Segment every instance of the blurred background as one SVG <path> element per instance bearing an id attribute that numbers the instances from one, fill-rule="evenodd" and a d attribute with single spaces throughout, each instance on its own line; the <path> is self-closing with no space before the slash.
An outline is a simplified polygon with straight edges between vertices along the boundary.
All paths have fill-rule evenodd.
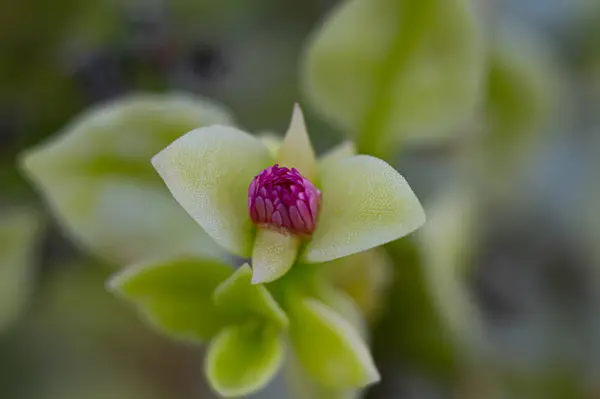
<path id="1" fill-rule="evenodd" d="M 507 80 L 503 62 L 490 62 L 484 101 L 498 131 L 487 144 L 471 149 L 468 133 L 432 143 L 407 142 L 391 157 L 395 167 L 405 176 L 428 210 L 429 222 L 425 232 L 387 247 L 394 260 L 392 287 L 380 298 L 381 310 L 372 323 L 372 349 L 384 380 L 366 392 L 368 398 L 426 399 L 431 398 L 566 398 L 600 398 L 600 113 L 600 7 L 596 0 L 480 0 L 487 9 L 481 21 L 501 21 L 535 32 L 534 50 L 544 51 L 539 67 L 521 80 Z M 221 1 L 199 0 L 56 1 L 26 0 L 4 3 L 0 15 L 0 285 L 0 399 L 137 399 L 213 398 L 202 375 L 202 350 L 170 342 L 141 325 L 136 314 L 105 291 L 105 279 L 121 265 L 93 255 L 65 234 L 44 199 L 18 168 L 19 153 L 53 136 L 84 109 L 130 93 L 184 91 L 213 99 L 230 109 L 238 124 L 249 132 L 283 134 L 295 101 L 305 102 L 298 76 L 300 61 L 309 36 L 337 0 L 267 0 Z M 306 104 L 307 124 L 318 153 L 342 141 L 345 136 Z M 288 398 L 282 382 L 277 380 L 255 398 Z M 519 29 L 509 29 L 508 47 L 526 42 Z M 472 158 L 485 158 L 487 167 L 474 170 Z M 463 236 L 466 244 L 446 249 Z"/>

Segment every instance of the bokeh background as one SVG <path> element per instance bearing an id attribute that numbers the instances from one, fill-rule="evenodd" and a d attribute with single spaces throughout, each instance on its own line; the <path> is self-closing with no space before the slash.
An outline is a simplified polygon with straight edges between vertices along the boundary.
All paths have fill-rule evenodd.
<path id="1" fill-rule="evenodd" d="M 393 154 L 394 166 L 405 176 L 427 208 L 430 225 L 425 232 L 387 248 L 395 260 L 391 286 L 382 299 L 381 313 L 372 322 L 372 349 L 384 380 L 366 392 L 366 398 L 582 399 L 600 398 L 600 47 L 600 6 L 596 0 L 479 0 L 487 9 L 481 20 L 507 23 L 533 31 L 537 41 L 533 48 L 548 53 L 532 76 L 550 75 L 529 98 L 528 81 L 504 82 L 501 64 L 490 64 L 485 102 L 493 106 L 495 98 L 514 97 L 506 122 L 492 144 L 471 149 L 467 133 L 433 143 L 406 142 Z M 134 312 L 105 292 L 105 279 L 121 265 L 95 257 L 68 238 L 40 194 L 18 168 L 19 153 L 53 136 L 76 115 L 91 106 L 134 92 L 186 91 L 216 100 L 230 109 L 240 126 L 253 133 L 284 133 L 294 101 L 306 102 L 299 81 L 299 64 L 309 36 L 337 0 L 267 0 L 221 1 L 199 0 L 57 1 L 26 0 L 2 3 L 0 19 L 0 399 L 177 399 L 212 398 L 202 373 L 202 349 L 169 342 L 143 326 Z M 306 103 L 307 125 L 318 153 L 344 140 L 344 132 L 329 125 L 311 105 Z M 286 388 L 279 378 L 255 398 L 287 398 Z M 476 201 L 476 229 L 465 232 L 467 216 L 453 216 Z M 458 256 L 444 245 L 467 233 L 468 250 Z M 551 104 L 528 126 L 538 94 Z M 509 46 L 528 40 L 513 28 Z M 472 158 L 485 158 L 487 167 L 474 171 Z M 477 183 L 463 186 L 472 172 Z"/>

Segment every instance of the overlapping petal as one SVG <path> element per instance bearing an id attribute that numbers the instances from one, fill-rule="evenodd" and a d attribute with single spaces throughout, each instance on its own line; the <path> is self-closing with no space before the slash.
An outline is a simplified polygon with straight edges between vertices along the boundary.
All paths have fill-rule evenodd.
<path id="1" fill-rule="evenodd" d="M 152 163 L 175 198 L 215 241 L 228 250 L 240 256 L 250 256 L 254 234 L 254 227 L 248 215 L 248 186 L 256 174 L 271 164 L 272 159 L 266 147 L 257 139 L 237 129 L 223 126 L 212 126 L 191 131 L 171 144 L 153 158 Z"/>
<path id="2" fill-rule="evenodd" d="M 347 158 L 332 164 L 321 172 L 320 180 L 323 198 L 322 207 L 317 226 L 311 241 L 307 244 L 302 259 L 308 262 L 324 262 L 366 250 L 389 242 L 410 233 L 422 225 L 425 220 L 425 214 L 417 198 L 403 177 L 387 163 L 374 157 L 360 155 Z"/>

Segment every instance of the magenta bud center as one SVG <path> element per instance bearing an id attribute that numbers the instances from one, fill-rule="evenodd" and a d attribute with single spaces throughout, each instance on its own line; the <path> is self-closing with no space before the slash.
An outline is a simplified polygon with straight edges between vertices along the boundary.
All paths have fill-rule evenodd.
<path id="1" fill-rule="evenodd" d="M 276 164 L 264 170 L 254 178 L 249 187 L 249 194 L 248 203 L 250 216 L 254 223 L 261 226 L 274 228 L 300 235 L 310 235 L 315 229 L 321 201 L 321 193 L 310 181 L 302 176 L 295 168 L 289 169 Z"/>

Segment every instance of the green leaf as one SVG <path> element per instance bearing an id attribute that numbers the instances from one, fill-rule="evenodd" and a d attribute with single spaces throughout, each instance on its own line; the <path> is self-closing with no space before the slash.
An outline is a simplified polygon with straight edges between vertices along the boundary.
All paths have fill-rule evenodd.
<path id="1" fill-rule="evenodd" d="M 37 214 L 27 209 L 4 210 L 0 216 L 2 222 L 0 226 L 0 332 L 14 322 L 23 309 L 31 293 L 32 285 L 32 276 L 34 261 L 36 239 L 40 231 L 40 222 Z"/>
<path id="2" fill-rule="evenodd" d="M 279 148 L 277 159 L 278 163 L 289 168 L 295 168 L 307 179 L 313 181 L 317 178 L 317 167 L 315 153 L 307 132 L 303 114 L 300 107 L 297 103 L 294 107 L 292 119 L 286 135 Z"/>
<path id="3" fill-rule="evenodd" d="M 127 268 L 113 277 L 108 283 L 109 289 L 124 299 L 136 305 L 138 309 L 155 328 L 169 336 L 186 341 L 204 341 L 210 339 L 226 324 L 230 322 L 230 318 L 213 304 L 212 297 L 215 288 L 232 274 L 231 268 L 217 261 L 194 258 L 176 258 L 170 260 L 138 265 Z"/>
<path id="4" fill-rule="evenodd" d="M 92 108 L 78 116 L 61 131 L 45 143 L 25 152 L 21 159 L 22 168 L 39 190 L 60 223 L 75 240 L 94 253 L 120 264 L 136 263 L 145 259 L 162 258 L 173 254 L 190 253 L 219 257 L 222 252 L 173 199 L 149 163 L 152 156 L 190 129 L 217 123 L 230 125 L 231 119 L 226 111 L 219 106 L 199 98 L 183 95 L 135 95 Z"/>
<path id="5" fill-rule="evenodd" d="M 469 0 L 347 0 L 335 8 L 317 31 L 307 50 L 302 70 L 304 88 L 310 100 L 329 120 L 349 132 L 358 134 L 359 151 L 363 152 L 369 141 L 377 142 L 382 135 L 389 141 L 390 137 L 416 132 L 417 137 L 438 136 L 467 120 L 474 111 L 480 92 L 484 67 L 482 45 L 482 35 Z"/>
<path id="6" fill-rule="evenodd" d="M 291 298 L 289 303 L 290 329 L 290 335 L 292 346 L 299 361 L 306 370 L 308 374 L 322 386 L 333 389 L 345 389 L 362 387 L 375 382 L 379 380 L 379 375 L 368 349 L 357 331 L 343 318 L 337 313 L 319 301 L 307 298 Z"/>
<path id="7" fill-rule="evenodd" d="M 213 300 L 217 306 L 243 320 L 248 318 L 249 314 L 259 315 L 273 322 L 280 327 L 287 327 L 288 323 L 287 316 L 264 286 L 259 284 L 252 284 L 251 280 L 252 276 L 252 270 L 246 262 L 231 276 L 217 287 L 213 296 Z"/>
<path id="8" fill-rule="evenodd" d="M 222 396 L 231 397 L 247 395 L 263 388 L 273 377 L 280 367 L 284 353 L 284 345 L 281 335 L 272 329 L 253 325 L 225 327 L 210 344 L 206 358 L 206 372 L 209 383 L 213 390 Z"/>
<path id="9" fill-rule="evenodd" d="M 273 281 L 283 276 L 294 265 L 301 242 L 299 237 L 290 233 L 281 232 L 266 228 L 258 228 L 252 256 L 253 277 L 252 283 L 264 283 Z"/>
<path id="10" fill-rule="evenodd" d="M 248 188 L 254 177 L 273 162 L 268 150 L 260 140 L 234 128 L 222 126 L 212 126 L 191 131 L 171 144 L 152 159 L 152 163 L 165 182 L 174 197 L 183 207 L 217 243 L 239 256 L 250 257 L 255 229 L 248 213 Z"/>
<path id="11" fill-rule="evenodd" d="M 301 259 L 312 263 L 329 261 L 369 249 L 397 239 L 412 232 L 424 223 L 425 215 L 417 198 L 403 177 L 387 163 L 371 156 L 352 156 L 331 165 L 321 173 L 322 207 L 312 239 L 307 245 Z"/>

